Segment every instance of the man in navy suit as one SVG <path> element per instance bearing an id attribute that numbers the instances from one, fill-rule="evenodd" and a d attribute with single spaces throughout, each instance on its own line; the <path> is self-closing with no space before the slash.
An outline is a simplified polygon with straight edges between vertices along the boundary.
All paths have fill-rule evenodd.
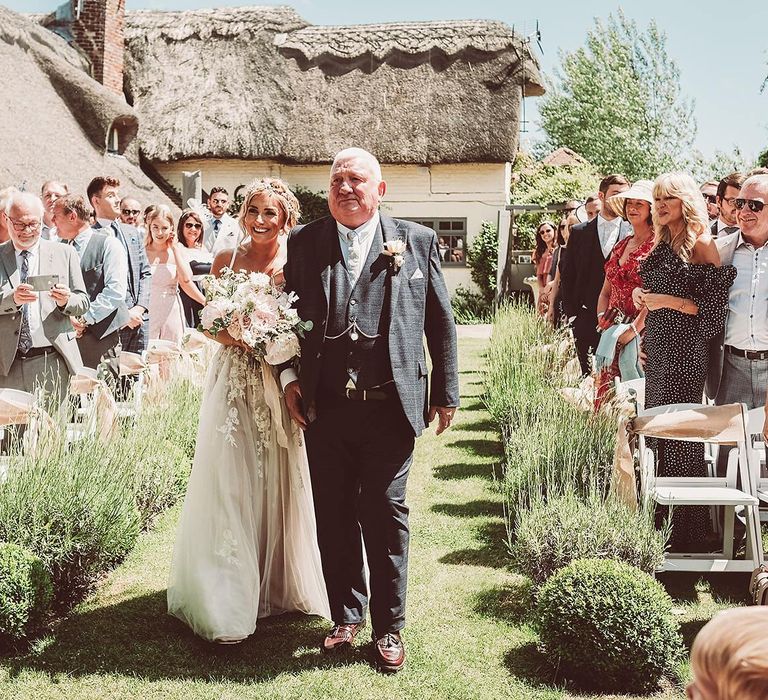
<path id="1" fill-rule="evenodd" d="M 409 533 L 405 491 L 415 438 L 438 416 L 438 435 L 450 425 L 459 400 L 456 334 L 449 295 L 441 271 L 438 239 L 434 231 L 412 222 L 390 218 L 378 211 L 386 188 L 378 161 L 369 153 L 355 147 L 338 153 L 330 170 L 329 216 L 293 230 L 289 236 L 285 269 L 286 289 L 298 293 L 298 316 L 315 324 L 302 340 L 298 377 L 290 367 L 281 373 L 286 402 L 294 420 L 305 430 L 317 523 L 318 540 L 334 626 L 324 639 L 322 650 L 333 654 L 349 647 L 362 626 L 370 606 L 376 668 L 387 673 L 399 672 L 406 658 L 401 633 L 404 626 Z M 432 361 L 430 388 L 423 341 L 425 336 Z M 370 589 L 366 581 L 364 558 L 370 573 Z"/>
<path id="2" fill-rule="evenodd" d="M 125 302 L 128 309 L 128 321 L 120 331 L 120 344 L 123 351 L 139 353 L 147 348 L 147 336 L 149 304 L 151 285 L 151 270 L 144 247 L 144 241 L 136 228 L 120 222 L 120 182 L 117 178 L 100 176 L 93 179 L 88 186 L 87 191 L 88 199 L 95 211 L 97 221 L 94 228 L 114 236 L 122 243 L 128 257 L 128 269 L 127 292 Z"/>
<path id="3" fill-rule="evenodd" d="M 598 197 L 601 203 L 601 210 L 594 219 L 573 227 L 568 243 L 568 264 L 561 267 L 561 281 L 560 290 L 565 316 L 571 319 L 579 363 L 584 377 L 590 373 L 589 355 L 596 349 L 599 339 L 597 328 L 597 301 L 604 282 L 604 266 L 614 245 L 628 234 L 629 226 L 604 205 L 607 199 L 628 189 L 630 185 L 625 176 L 613 174 L 606 177 L 600 183 Z"/>

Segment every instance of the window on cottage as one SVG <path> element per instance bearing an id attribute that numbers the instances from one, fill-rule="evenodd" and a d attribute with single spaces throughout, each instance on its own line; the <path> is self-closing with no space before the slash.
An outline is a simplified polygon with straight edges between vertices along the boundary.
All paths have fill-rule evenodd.
<path id="1" fill-rule="evenodd" d="M 439 252 L 442 266 L 449 267 L 462 267 L 467 265 L 466 259 L 467 235 L 465 218 L 452 218 L 448 219 L 440 218 L 414 218 L 410 220 L 433 229 L 437 233 Z"/>
<path id="2" fill-rule="evenodd" d="M 112 125 L 109 131 L 107 143 L 107 152 L 111 154 L 120 154 L 120 143 L 119 134 L 118 130 L 115 125 Z"/>

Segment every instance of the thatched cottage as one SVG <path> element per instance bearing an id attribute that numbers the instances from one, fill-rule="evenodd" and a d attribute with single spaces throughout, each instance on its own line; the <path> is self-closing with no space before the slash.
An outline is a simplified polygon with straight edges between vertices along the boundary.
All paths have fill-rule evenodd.
<path id="1" fill-rule="evenodd" d="M 146 201 L 170 202 L 139 166 L 138 121 L 137 113 L 122 98 L 91 77 L 89 61 L 62 38 L 43 28 L 34 20 L 0 6 L 0 73 L 3 77 L 0 102 L 0 188 L 12 185 L 38 193 L 43 182 L 51 178 L 66 181 L 75 191 L 83 194 L 90 179 L 97 174 L 109 174 L 121 178 L 125 192 Z M 120 153 L 110 147 L 119 134 L 122 144 Z"/>
<path id="2" fill-rule="evenodd" d="M 520 107 L 524 96 L 543 94 L 542 79 L 527 46 L 505 23 L 490 21 L 454 21 L 345 26 L 312 26 L 290 7 L 268 6 L 173 12 L 124 10 L 124 0 L 71 0 L 42 23 L 67 38 L 90 59 L 92 74 L 118 94 L 124 91 L 126 115 L 138 120 L 138 136 L 116 134 L 112 146 L 130 158 L 137 143 L 143 169 L 180 204 L 183 172 L 200 170 L 204 191 L 221 184 L 233 193 L 256 176 L 275 175 L 314 191 L 327 190 L 329 162 L 339 149 L 355 144 L 374 152 L 383 163 L 388 189 L 384 208 L 392 215 L 429 223 L 440 235 L 449 286 L 470 280 L 465 259 L 466 245 L 486 219 L 508 229 L 509 166 L 517 151 Z"/>
<path id="3" fill-rule="evenodd" d="M 464 250 L 485 219 L 506 227 L 511 162 L 517 152 L 520 108 L 523 96 L 543 94 L 537 63 L 509 26 L 501 22 L 481 21 L 427 22 L 348 26 L 311 26 L 290 7 L 252 7 L 178 12 L 129 11 L 126 22 L 125 93 L 141 117 L 139 135 L 142 153 L 171 185 L 180 190 L 183 171 L 201 170 L 204 188 L 222 184 L 232 192 L 256 176 L 274 175 L 316 191 L 327 190 L 328 166 L 335 152 L 355 144 L 374 152 L 382 162 L 388 186 L 386 209 L 391 215 L 422 221 L 436 228 L 444 244 L 445 273 L 451 287 L 468 280 Z"/>

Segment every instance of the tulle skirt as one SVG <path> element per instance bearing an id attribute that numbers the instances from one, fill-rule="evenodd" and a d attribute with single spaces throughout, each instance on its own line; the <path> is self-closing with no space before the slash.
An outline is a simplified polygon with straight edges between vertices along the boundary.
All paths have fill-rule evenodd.
<path id="1" fill-rule="evenodd" d="M 258 618 L 294 611 L 330 617 L 316 537 L 314 512 L 307 460 L 301 431 L 290 420 L 276 382 L 276 369 L 237 349 L 223 346 L 213 359 L 206 379 L 194 463 L 176 537 L 167 597 L 169 613 L 184 621 L 197 635 L 212 641 L 239 641 L 254 632 Z"/>

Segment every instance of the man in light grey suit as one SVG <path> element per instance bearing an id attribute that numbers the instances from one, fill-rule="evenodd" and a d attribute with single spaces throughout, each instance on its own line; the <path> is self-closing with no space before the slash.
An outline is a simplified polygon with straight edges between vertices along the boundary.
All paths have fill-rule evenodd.
<path id="1" fill-rule="evenodd" d="M 293 230 L 287 243 L 286 289 L 298 295 L 297 309 L 301 319 L 313 321 L 313 328 L 302 340 L 298 378 L 291 367 L 280 373 L 291 417 L 305 430 L 323 570 L 334 625 L 321 646 L 329 654 L 348 648 L 364 623 L 369 596 L 376 669 L 389 674 L 401 670 L 406 657 L 400 632 L 404 626 L 409 532 L 405 489 L 416 436 L 438 415 L 438 434 L 449 427 L 459 401 L 456 334 L 449 296 L 441 270 L 436 232 L 412 222 L 394 219 L 379 213 L 379 204 L 387 189 L 377 159 L 362 149 L 348 149 L 337 155 L 330 171 L 329 216 Z M 431 389 L 428 393 L 424 335 L 432 358 Z M 370 596 L 365 575 L 363 540 L 370 579 Z"/>
<path id="2" fill-rule="evenodd" d="M 77 255 L 73 250 L 58 243 L 40 239 L 44 210 L 41 200 L 31 194 L 15 192 L 11 195 L 4 214 L 11 240 L 0 245 L 0 386 L 32 392 L 40 384 L 49 392 L 55 392 L 62 400 L 68 389 L 69 379 L 82 365 L 81 359 L 70 318 L 85 313 L 89 306 Z M 47 291 L 35 291 L 27 280 L 39 275 L 57 275 L 59 281 Z"/>
<path id="3" fill-rule="evenodd" d="M 737 275 L 729 295 L 729 309 L 724 331 L 711 342 L 706 392 L 719 405 L 735 402 L 744 402 L 750 408 L 764 406 L 768 384 L 768 244 L 768 175 L 756 175 L 745 180 L 735 201 L 740 231 L 716 239 L 722 265 L 731 264 L 737 268 Z M 720 459 L 719 472 L 725 469 L 724 461 Z"/>

